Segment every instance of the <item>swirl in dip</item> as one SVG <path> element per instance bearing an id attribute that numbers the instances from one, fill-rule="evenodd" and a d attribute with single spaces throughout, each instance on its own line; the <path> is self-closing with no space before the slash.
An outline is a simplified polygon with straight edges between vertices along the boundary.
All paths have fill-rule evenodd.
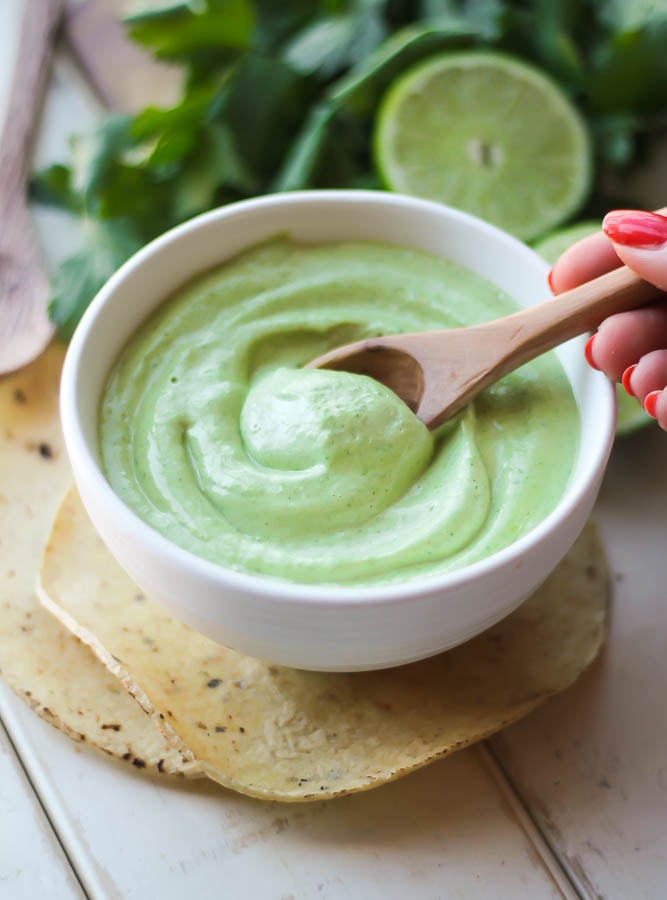
<path id="1" fill-rule="evenodd" d="M 467 325 L 505 315 L 516 306 L 485 280 L 450 262 L 407 248 L 364 242 L 310 245 L 280 238 L 251 249 L 191 283 L 165 303 L 133 337 L 110 375 L 101 407 L 100 440 L 104 469 L 115 492 L 145 521 L 176 544 L 232 569 L 305 583 L 364 585 L 394 582 L 457 569 L 509 545 L 551 512 L 565 488 L 578 446 L 578 411 L 568 380 L 554 353 L 543 356 L 500 381 L 440 430 L 432 434 L 389 389 L 362 375 L 300 368 L 308 360 L 336 346 L 368 336 Z"/>

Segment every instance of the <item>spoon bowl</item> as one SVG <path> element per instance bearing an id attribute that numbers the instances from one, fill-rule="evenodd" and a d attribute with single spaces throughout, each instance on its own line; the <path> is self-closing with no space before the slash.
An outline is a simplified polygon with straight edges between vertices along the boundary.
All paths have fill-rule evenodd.
<path id="1" fill-rule="evenodd" d="M 497 320 L 468 327 L 370 338 L 337 348 L 311 361 L 309 367 L 336 369 L 370 376 L 393 390 L 429 429 L 434 429 L 460 410 L 484 389 L 518 367 L 565 341 L 596 327 L 609 315 L 645 305 L 657 296 L 659 291 L 624 266 L 559 296 Z"/>

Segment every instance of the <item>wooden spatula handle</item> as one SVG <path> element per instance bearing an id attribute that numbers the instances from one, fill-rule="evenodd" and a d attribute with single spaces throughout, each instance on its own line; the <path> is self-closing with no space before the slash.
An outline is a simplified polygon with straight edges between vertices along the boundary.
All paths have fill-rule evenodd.
<path id="1" fill-rule="evenodd" d="M 10 89 L 8 106 L 0 135 L 0 201 L 5 205 L 13 195 L 24 190 L 33 130 L 46 79 L 54 33 L 59 24 L 62 8 L 62 0 L 40 0 L 34 3 L 26 3 L 13 81 Z"/>
<path id="2" fill-rule="evenodd" d="M 45 84 L 53 38 L 61 13 L 61 0 L 26 0 L 18 49 L 5 119 L 0 132 L 0 238 L 0 374 L 15 370 L 35 358 L 50 340 L 54 329 L 47 316 L 48 279 L 27 207 L 26 184 L 33 131 Z"/>

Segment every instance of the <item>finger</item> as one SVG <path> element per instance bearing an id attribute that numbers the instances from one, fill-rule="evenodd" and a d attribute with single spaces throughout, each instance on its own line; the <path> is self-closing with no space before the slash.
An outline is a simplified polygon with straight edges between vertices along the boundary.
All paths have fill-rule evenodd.
<path id="1" fill-rule="evenodd" d="M 663 290 L 667 290 L 667 216 L 649 212 L 628 210 L 620 210 L 608 214 L 603 221 L 603 230 L 612 243 L 614 249 L 619 258 L 638 275 Z"/>
<path id="2" fill-rule="evenodd" d="M 624 371 L 630 366 L 637 363 L 647 354 L 667 347 L 667 303 L 663 306 L 652 306 L 610 316 L 605 320 L 589 343 L 588 348 L 589 361 L 614 381 L 620 381 Z"/>
<path id="3" fill-rule="evenodd" d="M 560 294 L 620 266 L 622 263 L 609 240 L 602 231 L 581 240 L 564 252 L 554 265 L 549 276 L 549 284 L 554 294 Z"/>
<path id="4" fill-rule="evenodd" d="M 648 394 L 654 391 L 664 389 L 667 385 L 667 349 L 660 349 L 648 353 L 641 358 L 638 363 L 630 366 L 623 374 L 623 384 L 627 392 L 638 399 L 642 404 Z"/>
<path id="5" fill-rule="evenodd" d="M 610 244 L 602 231 L 578 242 L 562 254 L 549 274 L 549 283 L 553 294 L 560 294 L 620 266 L 624 262 L 634 269 L 634 262 L 637 262 L 642 271 L 647 272 L 646 266 L 656 266 L 655 262 L 638 257 L 633 259 L 633 264 L 626 262 L 626 252 L 621 250 L 621 242 Z M 604 221 L 608 228 L 614 222 L 626 214 L 637 214 L 637 211 L 614 211 L 606 216 Z M 667 206 L 655 213 L 639 213 L 640 215 L 664 219 L 667 215 Z M 644 274 L 640 276 L 657 284 L 653 279 Z"/>
<path id="6" fill-rule="evenodd" d="M 664 389 L 660 391 L 655 391 L 648 394 L 645 400 L 645 408 L 648 413 L 655 418 L 662 429 L 667 431 L 667 390 Z"/>

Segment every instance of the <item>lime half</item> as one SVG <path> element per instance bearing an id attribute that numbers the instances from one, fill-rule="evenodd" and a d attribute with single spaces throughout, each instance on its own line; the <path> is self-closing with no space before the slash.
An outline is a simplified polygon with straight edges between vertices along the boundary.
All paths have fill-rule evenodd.
<path id="1" fill-rule="evenodd" d="M 569 218 L 585 199 L 591 185 L 591 148 L 589 136 L 580 114 L 556 84 L 535 68 L 506 56 L 488 52 L 458 52 L 439 55 L 410 69 L 393 83 L 380 104 L 374 138 L 376 166 L 388 189 L 452 205 L 479 216 L 525 240 L 537 238 Z"/>
<path id="2" fill-rule="evenodd" d="M 621 436 L 633 432 L 642 427 L 649 424 L 654 421 L 648 414 L 636 399 L 628 395 L 620 384 L 616 384 L 617 402 L 617 412 L 616 435 Z"/>
<path id="3" fill-rule="evenodd" d="M 599 231 L 601 223 L 597 221 L 587 220 L 570 225 L 554 232 L 535 244 L 534 248 L 548 263 L 553 264 L 563 252 L 579 240 Z M 624 435 L 634 431 L 648 424 L 653 421 L 636 399 L 629 396 L 620 384 L 616 384 L 617 402 L 617 416 L 616 435 Z"/>
<path id="4" fill-rule="evenodd" d="M 559 229 L 547 235 L 533 245 L 535 251 L 549 263 L 553 265 L 563 252 L 580 240 L 601 230 L 601 220 L 584 220 Z"/>

